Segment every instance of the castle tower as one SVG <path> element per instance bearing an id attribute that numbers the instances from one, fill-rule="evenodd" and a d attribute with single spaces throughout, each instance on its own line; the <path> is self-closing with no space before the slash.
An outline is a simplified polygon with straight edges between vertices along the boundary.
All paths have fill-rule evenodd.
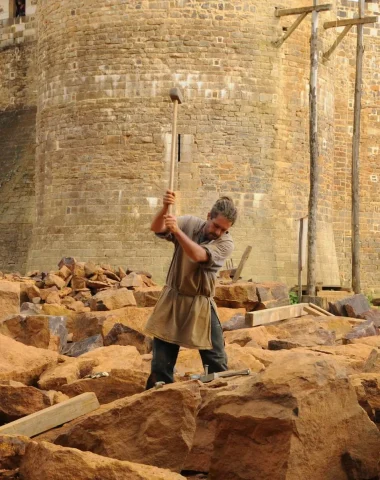
<path id="1" fill-rule="evenodd" d="M 236 264 L 247 245 L 254 245 L 245 273 L 259 280 L 295 281 L 297 266 L 297 219 L 307 213 L 308 189 L 308 132 L 309 22 L 305 22 L 280 50 L 271 43 L 282 35 L 285 22 L 274 16 L 276 1 L 263 2 L 256 0 L 207 3 L 182 0 L 174 2 L 164 1 L 40 0 L 38 7 L 38 73 L 36 179 L 37 216 L 28 263 L 29 268 L 52 268 L 62 255 L 151 270 L 156 278 L 163 279 L 171 253 L 170 247 L 154 238 L 148 227 L 168 183 L 172 107 L 168 93 L 173 86 L 180 86 L 186 102 L 180 106 L 178 119 L 179 151 L 176 186 L 178 197 L 177 214 L 190 213 L 204 217 L 220 194 L 230 194 L 239 206 L 240 218 L 233 232 L 237 247 L 234 257 Z M 325 166 L 322 178 L 321 203 L 323 207 L 320 219 L 328 242 L 332 241 L 332 162 L 333 77 L 330 67 L 321 67 L 321 129 L 325 140 L 320 159 Z M 326 256 L 325 263 L 332 265 L 331 257 Z M 288 1 L 282 6 L 295 6 Z"/>

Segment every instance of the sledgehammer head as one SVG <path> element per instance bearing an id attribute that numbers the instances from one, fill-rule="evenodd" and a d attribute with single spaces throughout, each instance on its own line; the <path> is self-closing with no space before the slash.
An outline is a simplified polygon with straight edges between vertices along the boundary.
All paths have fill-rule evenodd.
<path id="1" fill-rule="evenodd" d="M 169 93 L 170 97 L 173 102 L 178 100 L 178 104 L 181 104 L 183 102 L 183 98 L 181 93 L 179 89 L 177 88 L 172 88 Z"/>

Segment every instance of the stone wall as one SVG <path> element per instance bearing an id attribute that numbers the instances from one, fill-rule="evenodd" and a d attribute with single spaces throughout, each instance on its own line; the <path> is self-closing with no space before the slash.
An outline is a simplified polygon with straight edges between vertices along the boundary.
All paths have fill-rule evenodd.
<path id="1" fill-rule="evenodd" d="M 236 264 L 247 244 L 253 244 L 253 252 L 245 272 L 258 280 L 277 279 L 291 283 L 296 276 L 297 240 L 297 219 L 307 212 L 308 177 L 307 96 L 309 66 L 306 22 L 281 50 L 271 43 L 281 35 L 285 24 L 274 16 L 275 2 L 234 2 L 219 4 L 196 2 L 145 2 L 139 3 L 94 1 L 90 13 L 85 2 L 73 0 L 67 2 L 41 1 L 39 7 L 39 77 L 37 137 L 37 220 L 29 268 L 51 265 L 64 253 L 86 259 L 100 259 L 149 269 L 162 280 L 170 258 L 170 247 L 155 240 L 149 232 L 149 223 L 168 181 L 171 119 L 171 106 L 168 93 L 173 84 L 182 87 L 186 99 L 179 112 L 179 134 L 183 136 L 185 158 L 179 162 L 176 187 L 180 194 L 178 213 L 192 213 L 204 216 L 220 194 L 231 194 L 239 206 L 240 220 L 234 229 L 237 248 L 234 258 Z M 327 138 L 332 136 L 333 103 L 326 88 L 327 111 L 321 110 Z M 331 222 L 331 196 L 326 195 L 322 222 Z M 329 83 L 329 69 L 321 67 L 321 78 Z"/>
<path id="2" fill-rule="evenodd" d="M 5 7 L 9 7 L 9 2 L 0 2 L 0 61 L 0 215 L 0 270 L 25 272 L 27 265 L 27 258 L 32 239 L 32 234 L 35 217 L 35 155 L 36 133 L 36 50 L 35 33 L 36 22 L 33 15 L 19 18 L 3 18 L 9 14 Z M 4 5 L 2 17 L 1 10 Z"/>
<path id="3" fill-rule="evenodd" d="M 379 74 L 380 60 L 380 24 L 364 25 L 364 41 L 365 49 L 363 65 L 363 89 L 361 121 L 360 168 L 360 225 L 361 247 L 361 280 L 363 290 L 380 292 L 380 240 L 379 236 L 380 214 L 380 203 L 379 199 L 380 187 L 380 169 L 379 165 L 380 155 L 380 78 Z M 335 74 L 335 116 L 334 177 L 333 193 L 334 199 L 334 227 L 336 246 L 342 284 L 350 286 L 351 278 L 351 180 L 352 146 L 356 45 L 356 27 L 353 27 L 331 60 Z M 351 18 L 358 7 L 356 2 L 344 0 L 337 11 L 338 18 Z M 379 5 L 375 3 L 365 3 L 366 15 L 380 15 Z"/>
<path id="4" fill-rule="evenodd" d="M 170 154 L 172 106 L 168 94 L 171 87 L 181 86 L 186 101 L 179 108 L 178 131 L 180 135 L 181 153 L 176 172 L 177 212 L 204 216 L 220 194 L 230 194 L 238 205 L 240 217 L 233 231 L 236 247 L 233 259 L 236 266 L 247 244 L 254 246 L 243 276 L 257 280 L 280 280 L 292 285 L 297 281 L 298 220 L 307 214 L 309 180 L 308 99 L 310 15 L 279 49 L 273 44 L 294 21 L 295 17 L 275 18 L 275 7 L 309 6 L 309 1 L 258 1 L 204 2 L 191 0 L 163 1 L 40 0 L 37 13 L 38 37 L 36 72 L 26 69 L 24 85 L 17 90 L 8 80 L 0 85 L 0 102 L 3 107 L 11 97 L 18 104 L 17 96 L 37 105 L 35 175 L 36 205 L 33 234 L 29 247 L 27 268 L 51 268 L 64 255 L 150 270 L 162 282 L 170 260 L 171 247 L 149 233 L 149 224 L 168 182 Z M 355 40 L 354 29 L 328 63 L 322 61 L 319 68 L 319 115 L 321 182 L 319 201 L 318 280 L 328 284 L 349 283 L 350 201 L 350 119 L 347 112 L 352 110 Z M 371 174 L 378 174 L 378 109 L 364 107 L 363 112 L 363 202 L 362 206 L 363 286 L 367 289 L 380 287 L 379 258 L 377 184 L 369 180 Z M 365 90 L 369 104 L 378 104 L 378 95 L 379 28 L 365 28 Z M 323 22 L 355 14 L 357 2 L 335 2 L 333 11 L 320 14 L 320 53 L 329 49 L 338 32 L 323 29 Z M 10 43 L 0 54 L 0 67 L 11 61 L 4 54 L 21 42 L 22 36 L 2 38 Z M 366 4 L 367 9 L 377 9 L 372 4 Z"/>

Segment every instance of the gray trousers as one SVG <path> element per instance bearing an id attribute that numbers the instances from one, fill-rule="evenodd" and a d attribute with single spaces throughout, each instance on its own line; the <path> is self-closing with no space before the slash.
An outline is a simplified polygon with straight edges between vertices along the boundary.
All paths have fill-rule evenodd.
<path id="1" fill-rule="evenodd" d="M 146 390 L 154 387 L 155 383 L 161 381 L 168 383 L 174 383 L 173 374 L 180 346 L 155 338 L 153 340 L 153 355 L 151 367 L 151 373 L 147 381 Z M 224 346 L 224 341 L 222 328 L 218 318 L 213 308 L 211 308 L 211 339 L 213 347 L 212 350 L 199 350 L 203 365 L 209 365 L 208 369 L 209 373 L 221 372 L 227 370 L 227 357 Z"/>

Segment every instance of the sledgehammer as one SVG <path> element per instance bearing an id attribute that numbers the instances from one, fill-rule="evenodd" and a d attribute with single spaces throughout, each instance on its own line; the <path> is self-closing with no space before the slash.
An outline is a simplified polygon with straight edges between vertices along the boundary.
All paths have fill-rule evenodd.
<path id="1" fill-rule="evenodd" d="M 181 93 L 178 88 L 172 88 L 169 93 L 171 99 L 173 103 L 173 114 L 172 133 L 171 156 L 170 175 L 169 186 L 169 190 L 172 191 L 174 190 L 174 184 L 175 162 L 176 143 L 177 133 L 177 117 L 178 105 L 183 102 L 183 98 Z M 171 214 L 173 206 L 169 205 L 168 213 Z"/>

